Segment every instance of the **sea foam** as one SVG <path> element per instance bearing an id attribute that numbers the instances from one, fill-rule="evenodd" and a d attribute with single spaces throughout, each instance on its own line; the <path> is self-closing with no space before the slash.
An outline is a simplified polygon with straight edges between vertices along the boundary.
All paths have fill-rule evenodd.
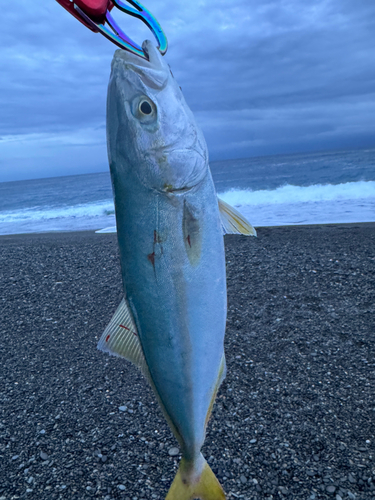
<path id="1" fill-rule="evenodd" d="M 328 184 L 315 184 L 304 186 L 286 184 L 273 189 L 232 189 L 219 192 L 218 196 L 231 205 L 237 208 L 255 227 L 284 225 L 363 222 L 375 221 L 375 180 Z M 97 190 L 102 199 L 81 203 L 73 203 L 83 197 L 79 193 L 79 184 L 77 188 L 77 193 L 72 200 L 66 200 L 59 195 L 61 180 L 56 181 L 56 196 L 50 196 L 47 202 L 42 196 L 32 198 L 34 202 L 23 208 L 16 208 L 15 203 L 9 210 L 0 210 L 0 234 L 8 234 L 53 231 L 67 231 L 99 229 L 115 226 L 114 206 L 110 190 L 105 194 L 101 192 L 102 174 L 98 174 L 97 180 L 93 175 L 93 181 L 100 185 Z M 74 179 L 77 184 L 81 181 L 87 182 L 87 178 L 83 175 L 81 179 Z"/>
<path id="2" fill-rule="evenodd" d="M 244 205 L 257 205 L 284 204 L 325 201 L 346 200 L 355 200 L 373 198 L 375 199 L 375 181 L 360 181 L 356 182 L 349 182 L 335 185 L 331 184 L 319 184 L 308 186 L 296 186 L 287 184 L 272 190 L 248 190 L 234 189 L 218 194 L 220 198 L 232 205 L 238 207 Z"/>
<path id="3" fill-rule="evenodd" d="M 114 203 L 109 199 L 108 201 L 98 202 L 94 202 L 83 204 L 78 204 L 70 206 L 54 207 L 30 207 L 25 209 L 4 211 L 0 213 L 0 223 L 35 221 L 45 221 L 53 219 L 66 219 L 89 218 L 101 217 L 115 214 L 114 213 Z"/>
<path id="4" fill-rule="evenodd" d="M 255 191 L 234 189 L 219 194 L 220 198 L 237 208 L 255 227 L 264 226 L 308 224 L 370 222 L 375 220 L 375 181 L 359 181 L 333 185 L 329 184 L 325 185 L 298 186 L 288 185 L 282 186 L 272 190 L 261 190 Z"/>

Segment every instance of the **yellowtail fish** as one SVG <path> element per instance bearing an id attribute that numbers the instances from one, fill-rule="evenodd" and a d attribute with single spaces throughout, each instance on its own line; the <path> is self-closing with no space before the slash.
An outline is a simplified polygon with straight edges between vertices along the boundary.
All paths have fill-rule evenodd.
<path id="1" fill-rule="evenodd" d="M 223 231 L 255 235 L 255 230 L 237 211 L 217 198 L 208 163 L 207 147 L 203 136 L 168 65 L 150 41 L 142 45 L 150 60 L 141 59 L 128 52 L 117 50 L 114 56 L 108 91 L 107 112 L 107 138 L 110 167 L 114 196 L 118 239 L 125 296 L 98 344 L 99 349 L 131 361 L 141 368 L 152 387 L 170 427 L 179 443 L 183 457 L 178 471 L 167 496 L 167 500 L 221 500 L 226 498 L 222 488 L 200 451 L 204 442 L 206 427 L 218 389 L 225 375 L 226 369 L 223 345 L 226 320 L 226 282 Z"/>

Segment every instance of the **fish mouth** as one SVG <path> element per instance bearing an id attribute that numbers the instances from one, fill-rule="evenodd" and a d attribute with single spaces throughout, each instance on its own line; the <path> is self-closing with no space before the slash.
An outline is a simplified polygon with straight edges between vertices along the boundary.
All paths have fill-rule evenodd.
<path id="1" fill-rule="evenodd" d="M 166 62 L 162 60 L 162 56 L 156 47 L 147 39 L 142 46 L 149 56 L 149 60 L 143 59 L 136 55 L 121 49 L 116 50 L 112 64 L 112 68 L 120 66 L 127 72 L 130 71 L 138 75 L 140 79 L 146 87 L 162 90 L 167 85 L 170 73 L 170 69 Z"/>
<path id="2" fill-rule="evenodd" d="M 129 51 L 121 49 L 117 49 L 114 55 L 114 59 L 121 60 L 134 66 L 140 68 L 147 68 L 162 69 L 164 68 L 162 56 L 155 46 L 154 43 L 149 40 L 145 40 L 142 45 L 143 50 L 147 53 L 149 59 L 144 59 L 133 53 Z"/>

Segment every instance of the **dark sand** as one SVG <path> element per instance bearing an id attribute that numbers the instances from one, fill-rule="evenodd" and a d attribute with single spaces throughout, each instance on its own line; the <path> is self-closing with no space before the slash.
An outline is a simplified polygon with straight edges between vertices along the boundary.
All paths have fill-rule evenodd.
<path id="1" fill-rule="evenodd" d="M 226 347 L 228 374 L 218 396 L 203 452 L 227 492 L 227 498 L 375 499 L 375 224 L 261 228 L 257 238 L 226 236 L 229 308 Z M 96 350 L 96 342 L 120 301 L 122 290 L 115 235 L 97 235 L 90 232 L 0 237 L 1 336 L 0 409 L 0 498 L 71 499 L 164 499 L 179 459 L 168 452 L 177 445 L 144 379 L 135 367 L 121 359 L 110 357 Z"/>

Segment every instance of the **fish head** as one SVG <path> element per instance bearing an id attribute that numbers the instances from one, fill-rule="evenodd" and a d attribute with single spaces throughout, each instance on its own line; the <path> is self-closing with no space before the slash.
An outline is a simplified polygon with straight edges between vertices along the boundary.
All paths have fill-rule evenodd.
<path id="1" fill-rule="evenodd" d="M 149 57 L 149 61 L 120 49 L 115 52 L 112 64 L 107 103 L 107 138 L 110 166 L 113 174 L 126 180 L 130 170 L 145 187 L 165 193 L 178 193 L 183 192 L 197 185 L 206 176 L 208 169 L 208 152 L 203 134 L 198 126 L 168 65 L 154 45 L 149 41 L 145 41 L 143 47 Z"/>

